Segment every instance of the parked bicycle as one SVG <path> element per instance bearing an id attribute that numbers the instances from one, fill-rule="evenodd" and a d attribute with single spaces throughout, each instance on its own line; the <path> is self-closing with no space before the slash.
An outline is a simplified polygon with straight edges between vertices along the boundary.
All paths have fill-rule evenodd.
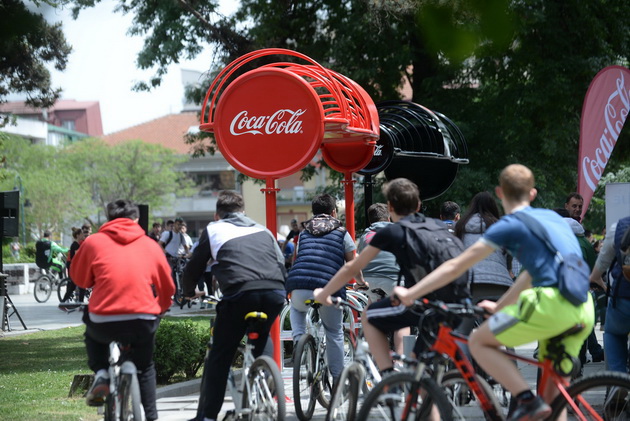
<path id="1" fill-rule="evenodd" d="M 254 358 L 253 353 L 254 345 L 250 342 L 259 336 L 261 323 L 267 320 L 267 315 L 262 312 L 250 312 L 244 317 L 248 322 L 247 342 L 240 345 L 238 353 L 242 355 L 242 373 L 238 376 L 233 366 L 229 373 L 227 385 L 235 406 L 234 410 L 227 413 L 224 420 L 258 420 L 281 421 L 285 419 L 286 411 L 284 384 L 280 370 L 273 359 L 264 355 Z M 203 413 L 205 406 L 205 391 L 207 383 L 212 380 L 209 373 L 204 369 L 201 385 L 201 390 L 197 414 L 197 419 L 203 419 Z M 216 297 L 206 297 L 206 301 L 217 303 L 221 300 Z M 212 337 L 211 335 L 206 355 L 207 360 L 212 346 Z"/>
<path id="2" fill-rule="evenodd" d="M 173 267 L 173 274 L 175 285 L 175 289 L 174 300 L 176 304 L 182 308 L 186 303 L 190 309 L 192 301 L 185 299 L 183 292 L 182 282 L 184 269 L 189 259 L 182 255 L 181 256 L 176 257 L 175 264 Z"/>
<path id="3" fill-rule="evenodd" d="M 416 308 L 424 314 L 423 320 L 439 320 L 437 333 L 425 324 L 421 328 L 421 337 L 428 341 L 434 340 L 429 350 L 418 358 L 418 364 L 413 372 L 400 373 L 386 378 L 371 392 L 360 412 L 358 420 L 372 419 L 374 413 L 382 414 L 387 402 L 382 393 L 393 386 L 407 388 L 412 390 L 426 377 L 429 361 L 449 357 L 455 365 L 462 379 L 454 384 L 465 385 L 473 394 L 485 419 L 493 421 L 503 420 L 505 416 L 503 407 L 497 402 L 495 394 L 482 377 L 475 374 L 474 366 L 468 357 L 457 344 L 467 344 L 467 337 L 453 331 L 454 327 L 462 317 L 477 317 L 483 314 L 483 309 L 474 306 L 457 304 L 449 304 L 424 300 L 416 303 Z M 561 342 L 565 337 L 576 333 L 585 327 L 577 325 L 549 341 L 548 358 L 541 362 L 506 350 L 501 351 L 512 359 L 528 364 L 540 369 L 540 377 L 538 383 L 538 395 L 542 397 L 544 389 L 553 388 L 559 393 L 550 405 L 553 413 L 548 419 L 555 420 L 567 409 L 569 420 L 630 420 L 630 408 L 628 404 L 628 398 L 630 390 L 630 375 L 623 373 L 602 371 L 576 380 L 570 383 L 563 378 L 572 374 L 564 371 L 562 363 L 571 358 L 566 353 Z M 399 415 L 388 419 L 408 419 L 408 397 L 400 403 Z M 456 401 L 456 411 L 461 419 L 469 419 L 476 415 L 467 412 L 465 408 Z M 449 387 L 445 390 L 440 390 L 430 398 L 436 402 L 445 397 Z M 574 370 L 578 367 L 577 361 L 572 361 Z"/>
<path id="4" fill-rule="evenodd" d="M 333 386 L 333 380 L 328 368 L 328 363 L 326 359 L 326 337 L 323 323 L 319 314 L 319 309 L 322 304 L 309 299 L 305 303 L 311 306 L 313 310 L 312 317 L 307 317 L 307 331 L 300 337 L 294 352 L 293 387 L 295 408 L 297 417 L 302 421 L 310 420 L 313 415 L 316 401 L 328 409 Z M 349 364 L 354 358 L 354 341 L 348 328 L 344 332 L 344 362 Z"/>
<path id="5" fill-rule="evenodd" d="M 42 303 L 46 302 L 50 297 L 53 290 L 57 290 L 57 293 L 60 303 L 63 297 L 59 289 L 60 283 L 68 277 L 65 268 L 65 257 L 60 254 L 58 258 L 63 262 L 64 269 L 60 272 L 51 269 L 47 270 L 42 268 L 42 273 L 36 280 L 34 284 L 34 296 L 37 302 Z M 63 292 L 65 295 L 65 290 Z"/>

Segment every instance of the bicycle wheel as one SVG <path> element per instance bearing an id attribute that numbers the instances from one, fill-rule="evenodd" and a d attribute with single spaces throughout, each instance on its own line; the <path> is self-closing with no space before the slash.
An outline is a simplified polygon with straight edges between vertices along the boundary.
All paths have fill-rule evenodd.
<path id="1" fill-rule="evenodd" d="M 359 362 L 352 362 L 350 365 L 345 367 L 341 374 L 335 390 L 333 392 L 326 418 L 327 421 L 338 420 L 344 420 L 351 421 L 355 419 L 360 386 L 363 382 L 365 370 Z"/>
<path id="2" fill-rule="evenodd" d="M 607 421 L 630 419 L 630 375 L 619 372 L 604 371 L 584 377 L 572 383 L 567 389 L 569 395 L 578 406 L 586 420 L 603 419 Z M 563 396 L 559 396 L 552 402 L 552 416 L 548 419 L 556 419 L 567 406 L 567 402 Z M 574 420 L 579 419 L 572 408 L 568 408 L 568 420 Z M 594 413 L 590 413 L 589 409 L 576 400 L 580 395 L 590 406 Z"/>
<path id="3" fill-rule="evenodd" d="M 456 370 L 452 370 L 443 375 L 441 385 L 453 409 L 453 419 L 457 420 L 484 419 L 485 417 L 478 400 L 463 378 L 460 372 Z M 495 408 L 501 408 L 501 407 L 494 390 L 482 376 L 476 374 L 476 381 L 485 391 L 491 400 Z"/>
<path id="4" fill-rule="evenodd" d="M 120 381 L 118 389 L 119 397 L 119 401 L 121 405 L 121 421 L 143 421 L 143 411 L 142 409 L 140 391 L 137 376 L 127 373 L 120 373 Z"/>
<path id="5" fill-rule="evenodd" d="M 309 334 L 304 334 L 299 340 L 294 353 L 293 378 L 293 398 L 297 417 L 302 421 L 310 420 L 313 414 L 315 406 L 316 393 L 315 374 L 316 352 L 315 339 Z"/>
<path id="6" fill-rule="evenodd" d="M 286 413 L 286 405 L 284 389 L 284 381 L 277 365 L 274 360 L 266 356 L 259 356 L 253 363 L 250 368 L 247 380 L 248 384 L 245 388 L 243 394 L 243 408 L 248 408 L 251 410 L 246 418 L 251 421 L 257 420 L 264 421 L 269 421 L 284 420 Z M 248 391 L 252 394 L 248 396 Z"/>
<path id="7" fill-rule="evenodd" d="M 46 302 L 50 298 L 52 291 L 52 282 L 51 278 L 47 275 L 42 275 L 35 281 L 34 290 L 34 296 L 37 302 L 42 303 Z"/>
<path id="8" fill-rule="evenodd" d="M 69 282 L 69 278 L 66 277 L 60 281 L 57 290 L 57 294 L 60 304 L 65 296 L 65 295 L 67 291 Z M 72 296 L 68 299 L 74 301 L 75 298 L 76 297 Z"/>
<path id="9" fill-rule="evenodd" d="M 318 350 L 319 368 L 315 376 L 315 379 L 313 387 L 313 393 L 315 393 L 316 398 L 320 405 L 326 409 L 330 408 L 329 407 L 333 389 L 333 379 L 327 364 L 325 354 L 325 348 L 320 347 Z"/>
<path id="10" fill-rule="evenodd" d="M 412 373 L 395 373 L 384 378 L 368 395 L 357 417 L 358 421 L 387 420 L 422 420 L 439 419 L 443 421 L 452 421 L 452 408 L 443 390 L 431 378 L 422 378 L 416 382 Z"/>

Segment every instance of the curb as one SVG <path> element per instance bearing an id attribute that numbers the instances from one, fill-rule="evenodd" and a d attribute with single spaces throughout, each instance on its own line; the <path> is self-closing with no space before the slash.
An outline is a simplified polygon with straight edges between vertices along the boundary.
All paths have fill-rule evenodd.
<path id="1" fill-rule="evenodd" d="M 188 381 L 178 383 L 157 388 L 156 393 L 156 399 L 166 398 L 171 397 L 177 397 L 196 394 L 199 394 L 200 390 L 201 378 Z"/>

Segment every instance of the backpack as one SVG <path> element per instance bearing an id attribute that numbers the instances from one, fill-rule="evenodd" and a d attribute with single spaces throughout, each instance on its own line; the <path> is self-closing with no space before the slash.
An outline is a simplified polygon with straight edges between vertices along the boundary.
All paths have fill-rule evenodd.
<path id="1" fill-rule="evenodd" d="M 443 263 L 461 254 L 465 248 L 461 240 L 453 235 L 442 222 L 433 218 L 428 218 L 421 214 L 415 214 L 415 218 L 404 218 L 398 222 L 403 229 L 405 241 L 403 247 L 406 258 L 404 264 L 414 277 L 414 281 L 418 282 L 425 276 Z M 468 273 L 466 272 L 452 282 L 430 294 L 428 298 L 451 302 L 465 298 L 470 298 L 470 291 L 468 281 Z"/>
<path id="2" fill-rule="evenodd" d="M 38 240 L 36 244 L 35 262 L 38 267 L 42 269 L 48 269 L 52 264 L 52 259 L 49 258 L 51 251 L 51 245 L 50 241 Z"/>

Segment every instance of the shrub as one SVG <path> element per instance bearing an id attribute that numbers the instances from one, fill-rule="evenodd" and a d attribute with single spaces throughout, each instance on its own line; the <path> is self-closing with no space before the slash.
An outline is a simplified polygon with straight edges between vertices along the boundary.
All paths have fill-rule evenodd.
<path id="1" fill-rule="evenodd" d="M 174 375 L 183 373 L 187 379 L 193 378 L 203 363 L 207 343 L 210 336 L 209 331 L 200 327 L 189 320 L 178 322 L 162 320 L 156 334 L 155 343 L 154 359 L 157 373 L 157 379 L 159 383 L 167 383 Z"/>

